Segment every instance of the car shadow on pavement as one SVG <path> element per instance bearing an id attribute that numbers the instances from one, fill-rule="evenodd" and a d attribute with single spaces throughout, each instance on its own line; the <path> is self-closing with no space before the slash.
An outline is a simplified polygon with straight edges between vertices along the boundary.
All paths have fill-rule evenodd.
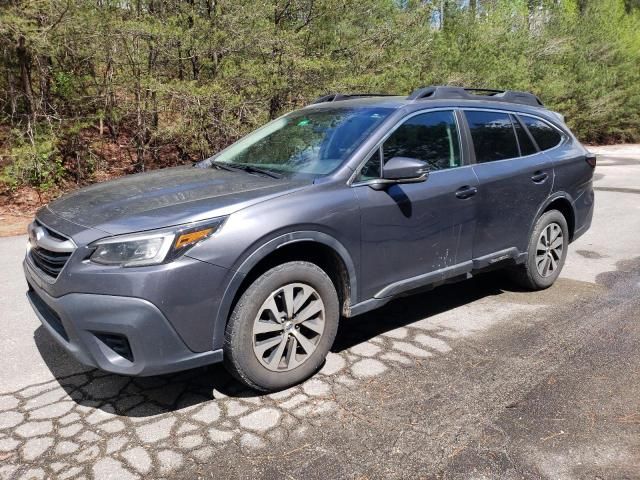
<path id="1" fill-rule="evenodd" d="M 96 369 L 84 367 L 59 346 L 54 341 L 43 327 L 38 327 L 34 333 L 34 341 L 43 359 L 60 386 L 66 391 L 70 398 L 79 404 L 104 410 L 108 412 L 131 417 L 146 417 L 188 408 L 218 398 L 228 397 L 247 398 L 260 396 L 260 393 L 246 388 L 230 376 L 221 364 L 197 368 L 171 374 L 145 377 L 131 377 L 107 373 Z"/>
<path id="2" fill-rule="evenodd" d="M 258 397 L 263 394 L 246 388 L 230 376 L 221 364 L 198 368 L 172 374 L 148 377 L 129 377 L 111 374 L 82 366 L 53 341 L 42 326 L 34 332 L 35 343 L 43 359 L 58 383 L 72 400 L 81 405 L 129 417 L 147 417 L 180 410 L 212 400 L 227 397 L 245 398 Z M 463 305 L 469 304 L 485 297 L 499 295 L 511 288 L 500 274 L 488 273 L 461 283 L 445 285 L 433 290 L 398 299 L 379 309 L 360 316 L 342 321 L 332 351 L 338 353 L 385 333 Z"/>
<path id="3" fill-rule="evenodd" d="M 497 271 L 483 274 L 466 281 L 444 285 L 428 291 L 414 294 L 394 300 L 380 308 L 359 316 L 341 322 L 340 327 L 332 351 L 337 353 L 355 346 L 390 331 L 476 301 L 489 296 L 499 295 L 506 291 L 518 291 L 501 272 Z"/>

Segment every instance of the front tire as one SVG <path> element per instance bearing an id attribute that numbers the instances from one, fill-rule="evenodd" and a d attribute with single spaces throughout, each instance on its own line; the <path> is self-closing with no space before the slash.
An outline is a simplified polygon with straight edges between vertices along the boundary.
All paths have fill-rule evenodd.
<path id="1" fill-rule="evenodd" d="M 224 358 L 226 367 L 234 377 L 249 387 L 261 391 L 275 391 L 297 384 L 315 373 L 320 367 L 333 343 L 337 330 L 340 310 L 338 296 L 331 280 L 324 271 L 310 262 L 295 261 L 285 263 L 269 270 L 256 279 L 245 291 L 233 310 L 225 331 Z"/>
<path id="2" fill-rule="evenodd" d="M 541 215 L 534 227 L 528 246 L 528 254 L 526 262 L 513 268 L 511 272 L 512 279 L 521 286 L 530 290 L 541 290 L 550 287 L 557 279 L 562 269 L 567 255 L 569 239 L 569 233 L 566 220 L 562 213 L 556 210 L 550 210 Z"/>

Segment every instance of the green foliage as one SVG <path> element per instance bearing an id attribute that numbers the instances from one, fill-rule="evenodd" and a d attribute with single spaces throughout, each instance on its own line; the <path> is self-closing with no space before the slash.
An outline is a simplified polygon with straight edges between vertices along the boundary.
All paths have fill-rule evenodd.
<path id="1" fill-rule="evenodd" d="M 19 136 L 16 140 L 13 147 L 9 150 L 10 163 L 0 173 L 0 180 L 11 188 L 26 185 L 34 186 L 46 190 L 54 186 L 61 178 L 64 172 L 62 165 L 58 157 L 55 138 L 50 135 L 40 135 L 30 140 Z"/>
<path id="2" fill-rule="evenodd" d="M 55 73 L 53 77 L 53 86 L 52 93 L 62 100 L 72 99 L 72 97 L 74 90 L 73 80 L 71 75 L 65 72 L 60 71 Z"/>
<path id="3" fill-rule="evenodd" d="M 111 161 L 97 162 L 82 136 L 100 129 L 101 135 L 134 160 L 134 170 L 204 158 L 268 120 L 331 91 L 372 91 L 404 94 L 421 85 L 438 84 L 533 90 L 549 107 L 562 112 L 580 139 L 586 142 L 640 141 L 640 8 L 630 0 L 268 0 L 257 2 L 246 0 L 139 0 L 131 3 L 112 0 L 52 0 L 45 2 L 18 0 L 0 5 L 0 128 L 8 127 L 19 133 L 0 147 L 0 155 L 9 161 L 0 181 L 10 185 L 30 184 L 47 187 L 69 177 L 79 182 L 91 181 L 94 169 Z"/>

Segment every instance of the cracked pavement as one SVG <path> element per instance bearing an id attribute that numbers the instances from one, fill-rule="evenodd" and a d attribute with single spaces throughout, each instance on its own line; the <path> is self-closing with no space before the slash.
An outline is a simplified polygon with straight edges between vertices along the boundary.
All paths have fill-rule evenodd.
<path id="1" fill-rule="evenodd" d="M 500 478 L 601 479 L 640 478 L 640 156 L 599 157 L 596 180 L 596 211 L 591 231 L 572 245 L 562 277 L 551 289 L 534 293 L 517 291 L 497 272 L 395 301 L 375 312 L 342 322 L 334 348 L 322 370 L 307 382 L 285 391 L 265 396 L 242 388 L 218 365 L 160 377 L 132 378 L 107 374 L 81 366 L 54 344 L 28 306 L 20 267 L 25 237 L 0 238 L 0 324 L 3 328 L 0 382 L 0 478 L 291 478 Z"/>

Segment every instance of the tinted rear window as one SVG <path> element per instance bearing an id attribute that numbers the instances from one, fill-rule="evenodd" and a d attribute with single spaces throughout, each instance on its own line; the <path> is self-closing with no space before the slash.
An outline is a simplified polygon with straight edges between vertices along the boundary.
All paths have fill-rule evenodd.
<path id="1" fill-rule="evenodd" d="M 513 126 L 509 115 L 506 113 L 483 111 L 465 111 L 465 115 L 470 129 L 472 138 L 474 145 L 477 163 L 489 162 L 499 160 L 514 158 L 519 156 L 518 146 Z"/>
<path id="2" fill-rule="evenodd" d="M 561 142 L 562 138 L 561 134 L 554 128 L 545 122 L 535 118 L 524 115 L 520 115 L 521 119 L 526 126 L 541 150 L 546 150 L 555 147 Z"/>

